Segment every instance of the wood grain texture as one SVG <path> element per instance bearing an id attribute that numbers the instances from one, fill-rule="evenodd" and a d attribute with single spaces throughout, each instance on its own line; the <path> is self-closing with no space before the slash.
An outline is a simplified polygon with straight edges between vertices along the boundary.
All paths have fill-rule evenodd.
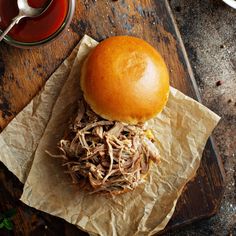
<path id="1" fill-rule="evenodd" d="M 0 44 L 0 128 L 3 129 L 8 123 L 35 95 L 54 71 L 69 54 L 85 33 L 99 41 L 113 35 L 132 35 L 140 37 L 146 40 L 159 50 L 166 62 L 170 72 L 171 80 L 171 85 L 193 98 L 199 98 L 194 78 L 182 42 L 167 1 L 163 0 L 144 0 L 140 1 L 130 0 L 113 1 L 109 0 L 99 1 L 91 0 L 77 1 L 76 11 L 69 29 L 57 40 L 45 46 L 29 50 L 16 49 L 3 43 Z M 194 221 L 215 214 L 219 207 L 223 192 L 224 178 L 224 172 L 220 159 L 216 154 L 213 142 L 210 138 L 205 149 L 201 166 L 195 178 L 186 187 L 179 201 L 175 212 L 165 231 Z M 18 200 L 21 194 L 23 186 L 1 163 L 0 168 L 0 212 L 12 208 L 17 208 L 17 213 L 14 219 L 14 235 L 84 235 L 77 228 L 60 219 L 35 210 L 26 206 Z M 11 233 L 0 231 L 0 234 L 12 235 Z"/>

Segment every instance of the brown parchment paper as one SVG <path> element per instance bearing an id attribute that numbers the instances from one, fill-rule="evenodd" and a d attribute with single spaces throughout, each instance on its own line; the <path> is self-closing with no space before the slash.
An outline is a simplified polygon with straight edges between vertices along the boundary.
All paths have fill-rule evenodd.
<path id="1" fill-rule="evenodd" d="M 81 63 L 92 48 L 98 44 L 88 36 L 85 36 L 69 57 L 50 78 L 41 92 L 7 127 L 0 135 L 0 159 L 25 185 L 21 200 L 30 206 L 65 219 L 69 222 L 74 224 L 91 235 L 130 235 L 151 235 L 163 229 L 171 218 L 177 201 L 185 184 L 194 176 L 199 166 L 203 149 L 209 136 L 219 120 L 218 116 L 202 105 L 173 88 L 171 88 L 168 104 L 162 113 L 145 124 L 153 130 L 161 156 L 162 161 L 159 166 L 152 165 L 151 172 L 146 182 L 133 191 L 119 196 L 109 197 L 98 195 L 90 195 L 84 192 L 78 186 L 72 185 L 70 177 L 64 173 L 65 169 L 61 165 L 60 161 L 47 155 L 45 150 L 54 151 L 57 143 L 60 139 L 68 122 L 68 118 L 75 112 L 77 101 L 81 94 L 79 87 L 79 79 Z"/>

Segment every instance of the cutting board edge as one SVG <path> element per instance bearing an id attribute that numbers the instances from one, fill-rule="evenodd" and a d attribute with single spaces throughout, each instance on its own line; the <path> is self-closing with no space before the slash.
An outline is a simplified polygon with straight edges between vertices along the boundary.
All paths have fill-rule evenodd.
<path id="1" fill-rule="evenodd" d="M 177 38 L 183 51 L 184 61 L 185 59 L 186 64 L 190 79 L 191 79 L 191 83 L 193 87 L 195 95 L 196 95 L 197 99 L 201 104 L 202 102 L 201 96 L 194 76 L 194 75 L 187 53 L 186 49 L 184 44 L 179 30 L 177 26 L 177 23 L 175 19 L 172 11 L 168 2 L 168 0 L 165 0 L 166 8 L 169 13 L 174 26 L 174 28 L 176 32 Z M 214 138 L 212 134 L 209 139 L 210 139 L 210 142 L 215 154 L 221 174 L 222 174 L 224 182 L 225 182 L 225 171 L 223 165 L 222 159 L 219 154 L 219 152 L 215 144 Z"/>

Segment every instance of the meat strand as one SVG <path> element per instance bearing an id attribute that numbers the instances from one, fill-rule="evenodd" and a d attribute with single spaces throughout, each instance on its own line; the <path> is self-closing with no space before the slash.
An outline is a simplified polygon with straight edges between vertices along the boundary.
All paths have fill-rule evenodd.
<path id="1" fill-rule="evenodd" d="M 146 135 L 143 125 L 128 125 L 120 122 L 110 121 L 104 119 L 94 113 L 85 102 L 81 102 L 75 119 L 70 126 L 70 135 L 59 142 L 58 147 L 62 154 L 55 156 L 64 158 L 64 164 L 68 170 L 67 172 L 71 175 L 73 182 L 78 182 L 79 179 L 83 179 L 89 183 L 91 188 L 91 193 L 121 193 L 125 190 L 131 190 L 144 181 L 142 177 L 148 173 L 151 161 L 155 163 L 159 163 L 159 152 L 155 145 Z"/>

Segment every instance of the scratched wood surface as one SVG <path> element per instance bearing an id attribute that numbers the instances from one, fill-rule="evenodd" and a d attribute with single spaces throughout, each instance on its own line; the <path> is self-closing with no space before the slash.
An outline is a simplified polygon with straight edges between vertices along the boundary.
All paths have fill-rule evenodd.
<path id="1" fill-rule="evenodd" d="M 144 0 L 140 1 L 128 0 L 113 1 L 109 0 L 100 1 L 90 0 L 78 0 L 75 14 L 69 29 L 62 37 L 48 45 L 39 48 L 28 50 L 16 49 L 1 42 L 0 47 L 0 128 L 3 129 L 8 123 L 35 95 L 43 85 L 47 79 L 67 56 L 85 33 L 100 41 L 108 36 L 125 34 L 137 36 L 146 40 L 159 50 L 166 62 L 170 71 L 172 85 L 193 98 L 198 99 L 197 89 L 180 36 L 167 1 L 163 0 Z M 205 149 L 201 166 L 195 178 L 186 187 L 177 205 L 175 213 L 164 232 L 169 230 L 215 214 L 219 207 L 223 191 L 224 179 L 224 173 L 220 159 L 216 154 L 213 141 L 209 139 Z M 61 219 L 49 215 L 26 206 L 18 200 L 22 192 L 23 185 L 8 171 L 4 165 L 0 163 L 0 213 L 12 208 L 17 208 L 17 214 L 13 217 L 14 229 L 11 233 L 0 229 L 0 235 L 86 235 L 73 226 Z"/>

